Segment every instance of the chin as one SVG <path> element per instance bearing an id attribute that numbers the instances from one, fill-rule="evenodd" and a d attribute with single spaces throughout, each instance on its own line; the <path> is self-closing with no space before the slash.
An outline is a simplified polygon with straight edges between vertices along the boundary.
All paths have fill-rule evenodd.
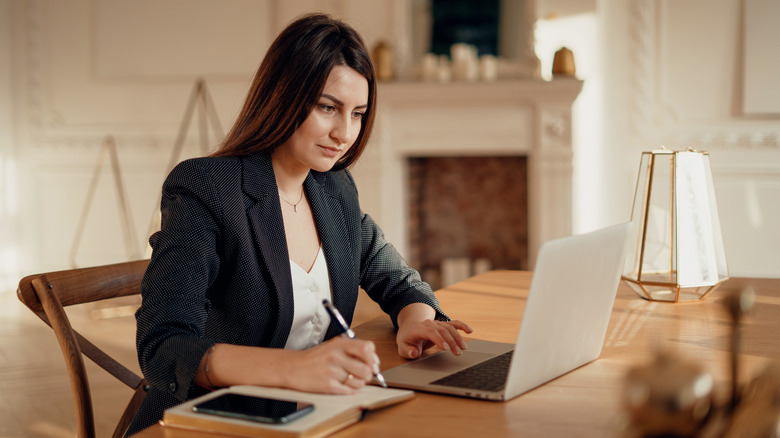
<path id="1" fill-rule="evenodd" d="M 340 156 L 338 159 L 335 159 L 313 163 L 312 170 L 319 172 L 326 172 L 331 170 L 341 158 Z"/>

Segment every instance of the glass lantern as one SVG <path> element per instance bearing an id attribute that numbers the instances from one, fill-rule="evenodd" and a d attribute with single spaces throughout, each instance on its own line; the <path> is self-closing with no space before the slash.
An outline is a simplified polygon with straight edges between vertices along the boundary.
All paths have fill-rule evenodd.
<path id="1" fill-rule="evenodd" d="M 637 237 L 629 243 L 627 259 L 624 265 L 622 279 L 642 298 L 653 301 L 680 302 L 701 300 L 728 277 L 724 248 L 714 191 L 708 153 L 694 150 L 676 151 L 661 149 L 642 153 L 631 217 Z"/>

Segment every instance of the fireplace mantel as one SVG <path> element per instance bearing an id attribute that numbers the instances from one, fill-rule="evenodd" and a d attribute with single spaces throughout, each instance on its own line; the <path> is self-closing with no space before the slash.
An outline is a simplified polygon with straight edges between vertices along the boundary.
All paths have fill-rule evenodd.
<path id="1" fill-rule="evenodd" d="M 580 92 L 583 81 L 565 78 L 551 81 L 529 79 L 525 80 L 509 80 L 465 82 L 461 81 L 443 82 L 409 81 L 379 82 L 379 98 L 381 103 L 425 103 L 429 102 L 448 103 L 461 103 L 486 101 L 495 102 L 515 102 L 519 101 L 540 102 L 550 99 L 573 100 Z"/>
<path id="2" fill-rule="evenodd" d="M 582 87 L 582 81 L 571 79 L 557 79 L 552 81 L 532 80 L 501 80 L 493 82 L 394 82 L 380 83 L 378 91 L 378 112 L 372 140 L 363 157 L 353 170 L 360 192 L 362 206 L 382 227 L 389 240 L 406 256 L 408 248 L 406 162 L 409 157 L 438 156 L 497 156 L 522 155 L 528 158 L 528 186 L 529 252 L 532 267 L 539 247 L 543 241 L 572 234 L 572 169 L 571 114 L 572 105 Z"/>

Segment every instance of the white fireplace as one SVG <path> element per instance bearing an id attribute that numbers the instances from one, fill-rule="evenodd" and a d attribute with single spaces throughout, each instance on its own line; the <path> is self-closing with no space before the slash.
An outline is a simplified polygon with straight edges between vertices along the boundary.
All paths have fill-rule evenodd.
<path id="1" fill-rule="evenodd" d="M 494 82 L 460 82 L 442 83 L 420 82 L 382 82 L 379 87 L 379 111 L 371 143 L 353 170 L 360 192 L 361 205 L 382 227 L 388 239 L 405 257 L 408 253 L 409 241 L 407 205 L 406 162 L 409 157 L 462 156 L 526 156 L 528 161 L 528 227 L 530 267 L 532 269 L 538 249 L 543 241 L 572 234 L 572 158 L 571 115 L 572 105 L 582 87 L 582 81 L 571 79 L 559 79 L 548 81 L 530 80 L 501 80 Z"/>

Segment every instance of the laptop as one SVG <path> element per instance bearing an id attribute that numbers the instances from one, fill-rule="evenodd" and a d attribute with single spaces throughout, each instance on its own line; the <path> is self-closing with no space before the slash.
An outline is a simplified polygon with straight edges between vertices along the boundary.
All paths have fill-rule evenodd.
<path id="1" fill-rule="evenodd" d="M 540 249 L 525 309 L 516 343 L 512 344 L 480 340 L 467 341 L 468 348 L 460 357 L 444 351 L 382 371 L 388 386 L 488 400 L 509 400 L 596 359 L 601 353 L 625 257 L 626 244 L 631 227 L 629 222 L 588 233 L 545 242 Z"/>

